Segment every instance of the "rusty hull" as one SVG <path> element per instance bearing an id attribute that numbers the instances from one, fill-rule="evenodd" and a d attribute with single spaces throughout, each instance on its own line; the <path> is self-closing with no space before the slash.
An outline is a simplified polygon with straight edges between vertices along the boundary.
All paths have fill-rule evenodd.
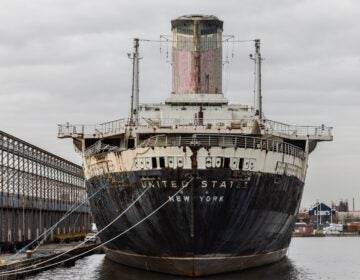
<path id="1" fill-rule="evenodd" d="M 113 250 L 105 248 L 105 252 L 108 259 L 121 264 L 129 266 L 163 273 L 192 277 L 198 277 L 242 270 L 272 263 L 279 261 L 286 256 L 287 248 L 277 251 L 263 254 L 244 256 L 223 256 L 214 257 L 212 256 L 205 256 L 181 258 L 171 257 L 157 257 L 134 254 Z"/>

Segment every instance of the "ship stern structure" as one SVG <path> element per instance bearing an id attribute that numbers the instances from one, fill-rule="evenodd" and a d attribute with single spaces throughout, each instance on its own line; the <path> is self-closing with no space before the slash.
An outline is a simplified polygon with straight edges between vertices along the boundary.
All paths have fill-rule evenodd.
<path id="1" fill-rule="evenodd" d="M 134 39 L 134 50 L 130 57 L 133 61 L 133 79 L 129 118 L 108 122 L 93 126 L 60 124 L 58 138 L 72 138 L 76 148 L 83 156 L 86 185 L 93 214 L 108 258 L 122 264 L 143 269 L 178 275 L 201 276 L 228 272 L 276 262 L 284 257 L 290 242 L 303 192 L 309 154 L 314 150 L 319 141 L 332 141 L 332 128 L 324 126 L 293 126 L 267 119 L 262 113 L 260 40 L 254 40 L 256 52 L 251 56 L 255 64 L 255 102 L 253 106 L 240 104 L 229 104 L 222 91 L 222 68 L 223 22 L 214 16 L 198 15 L 186 15 L 171 21 L 172 40 L 165 41 L 172 44 L 172 91 L 169 98 L 158 104 L 139 104 L 139 39 Z"/>

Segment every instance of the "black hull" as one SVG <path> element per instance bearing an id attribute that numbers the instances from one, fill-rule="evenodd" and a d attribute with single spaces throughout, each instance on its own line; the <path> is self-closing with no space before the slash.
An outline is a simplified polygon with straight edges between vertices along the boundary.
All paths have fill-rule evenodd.
<path id="1" fill-rule="evenodd" d="M 290 241 L 303 189 L 303 183 L 298 178 L 291 176 L 240 171 L 232 171 L 228 169 L 220 168 L 209 170 L 196 170 L 170 169 L 113 173 L 95 177 L 87 181 L 87 188 L 90 195 L 100 188 L 105 187 L 90 202 L 97 225 L 100 230 L 114 219 L 145 190 L 148 189 L 142 198 L 115 223 L 111 227 L 100 234 L 101 240 L 107 241 L 132 226 L 152 212 L 189 182 L 188 186 L 151 217 L 122 236 L 107 244 L 107 257 L 126 265 L 173 274 L 193 276 L 221 273 L 269 263 L 280 260 L 285 254 Z"/>

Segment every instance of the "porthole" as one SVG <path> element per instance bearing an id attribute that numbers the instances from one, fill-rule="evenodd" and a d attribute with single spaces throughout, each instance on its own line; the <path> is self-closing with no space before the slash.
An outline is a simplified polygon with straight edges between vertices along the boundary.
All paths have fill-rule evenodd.
<path id="1" fill-rule="evenodd" d="M 177 163 L 178 167 L 183 167 L 183 158 L 179 157 Z"/>
<path id="2" fill-rule="evenodd" d="M 218 157 L 216 157 L 215 163 L 215 167 L 221 167 L 222 163 L 222 158 Z"/>
<path id="3" fill-rule="evenodd" d="M 171 168 L 175 167 L 174 166 L 174 162 L 173 157 L 169 157 L 167 158 L 168 162 L 168 166 Z"/>
<path id="4" fill-rule="evenodd" d="M 207 168 L 211 168 L 212 166 L 212 161 L 211 157 L 206 157 L 205 162 L 206 169 Z"/>
<path id="5" fill-rule="evenodd" d="M 232 170 L 236 170 L 238 166 L 238 158 L 232 158 L 231 161 L 231 165 L 230 166 Z"/>

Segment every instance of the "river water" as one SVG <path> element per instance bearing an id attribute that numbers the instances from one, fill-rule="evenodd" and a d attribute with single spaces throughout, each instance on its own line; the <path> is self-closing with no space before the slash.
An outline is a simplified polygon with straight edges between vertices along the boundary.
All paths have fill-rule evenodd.
<path id="1" fill-rule="evenodd" d="M 282 261 L 275 264 L 240 272 L 230 273 L 222 275 L 203 278 L 200 279 L 219 280 L 233 280 L 238 279 L 261 280 L 315 280 L 329 279 L 333 280 L 356 279 L 360 279 L 360 237 L 323 237 L 321 238 L 310 237 L 306 238 L 293 238 L 286 258 Z M 34 276 L 25 278 L 35 280 L 46 280 L 50 279 L 55 280 L 112 280 L 116 279 L 131 280 L 180 280 L 188 278 L 170 276 L 168 275 L 143 271 L 119 265 L 106 259 L 103 254 L 96 254 L 77 261 L 74 267 L 60 267 L 40 273 Z"/>

